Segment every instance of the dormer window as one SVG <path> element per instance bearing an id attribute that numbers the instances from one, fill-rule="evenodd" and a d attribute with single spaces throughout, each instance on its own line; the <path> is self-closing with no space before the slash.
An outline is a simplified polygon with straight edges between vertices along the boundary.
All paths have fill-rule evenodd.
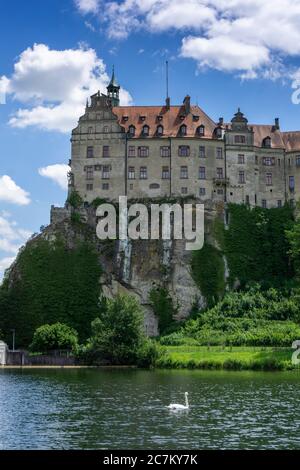
<path id="1" fill-rule="evenodd" d="M 197 130 L 197 134 L 200 136 L 204 136 L 205 134 L 205 129 L 204 125 L 202 125 L 198 127 Z"/>
<path id="2" fill-rule="evenodd" d="M 163 134 L 163 127 L 162 125 L 158 125 L 157 128 L 157 134 L 158 136 L 162 136 Z"/>
<path id="3" fill-rule="evenodd" d="M 179 133 L 182 136 L 186 136 L 187 132 L 187 126 L 184 124 L 180 126 Z"/>
<path id="4" fill-rule="evenodd" d="M 150 129 L 148 125 L 144 125 L 142 131 L 143 136 L 149 136 L 149 131 Z"/>
<path id="5" fill-rule="evenodd" d="M 131 137 L 133 137 L 135 134 L 135 126 L 131 125 L 130 124 L 128 132 Z"/>
<path id="6" fill-rule="evenodd" d="M 271 138 L 269 137 L 267 137 L 263 140 L 262 145 L 263 147 L 267 148 L 271 148 Z"/>

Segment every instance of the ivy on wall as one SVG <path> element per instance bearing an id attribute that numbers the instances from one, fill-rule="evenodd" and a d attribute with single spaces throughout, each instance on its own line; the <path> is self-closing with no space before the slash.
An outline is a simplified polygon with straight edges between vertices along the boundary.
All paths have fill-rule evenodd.
<path id="1" fill-rule="evenodd" d="M 167 289 L 163 287 L 154 287 L 150 292 L 149 299 L 154 312 L 158 319 L 158 326 L 160 334 L 165 333 L 167 329 L 171 326 L 174 321 L 174 315 L 176 314 L 176 310 L 173 304 L 173 301 Z"/>
<path id="2" fill-rule="evenodd" d="M 211 306 L 219 300 L 225 293 L 224 264 L 222 253 L 213 246 L 205 242 L 205 243 L 202 249 L 193 252 L 191 266 L 193 279 L 198 286 L 202 294 L 205 298 L 208 306 Z"/>
<path id="3" fill-rule="evenodd" d="M 18 272 L 12 284 L 6 278 L 0 289 L 0 327 L 8 340 L 11 335 L 10 328 L 16 329 L 17 346 L 28 346 L 32 339 L 33 333 L 38 326 L 48 323 L 50 324 L 58 322 L 65 323 L 77 330 L 81 341 L 89 337 L 91 321 L 98 315 L 99 281 L 101 270 L 96 252 L 88 242 L 80 242 L 72 251 L 66 247 L 64 242 L 59 240 L 54 243 L 41 239 L 34 243 L 28 244 L 18 257 Z"/>
<path id="4" fill-rule="evenodd" d="M 227 258 L 230 272 L 230 282 L 232 285 L 237 278 L 243 286 L 250 281 L 258 281 L 270 285 L 280 285 L 283 281 L 293 277 L 293 272 L 288 253 L 289 247 L 285 232 L 293 223 L 293 210 L 287 205 L 281 208 L 269 209 L 264 209 L 259 207 L 251 208 L 245 205 L 241 205 L 229 204 L 229 229 L 224 231 L 224 252 Z"/>

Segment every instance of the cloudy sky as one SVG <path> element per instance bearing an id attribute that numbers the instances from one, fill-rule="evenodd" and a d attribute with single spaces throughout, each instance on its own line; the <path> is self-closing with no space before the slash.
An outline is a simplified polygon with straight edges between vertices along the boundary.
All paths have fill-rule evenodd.
<path id="1" fill-rule="evenodd" d="M 121 104 L 162 104 L 165 97 L 165 61 L 169 60 L 170 92 L 172 104 L 179 104 L 187 93 L 215 120 L 222 116 L 229 121 L 239 105 L 252 123 L 269 123 L 279 115 L 283 130 L 300 129 L 300 26 L 300 0 L 123 0 L 115 1 L 93 0 L 1 0 L 0 23 L 0 279 L 4 270 L 13 260 L 19 248 L 32 233 L 38 232 L 41 225 L 49 224 L 50 204 L 63 205 L 65 200 L 67 163 L 70 156 L 70 132 L 83 111 L 86 98 L 98 90 L 104 91 L 114 63 L 121 87 Z"/>

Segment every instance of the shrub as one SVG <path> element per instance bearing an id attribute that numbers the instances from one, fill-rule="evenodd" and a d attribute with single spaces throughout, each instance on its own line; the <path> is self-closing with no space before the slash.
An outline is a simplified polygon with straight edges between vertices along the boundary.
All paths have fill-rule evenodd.
<path id="1" fill-rule="evenodd" d="M 159 345 L 159 344 L 154 341 L 150 339 L 145 339 L 139 349 L 137 353 L 137 360 L 136 362 L 138 366 L 144 368 L 148 368 L 154 366 L 159 359 L 162 355 L 163 354 L 162 349 Z"/>
<path id="2" fill-rule="evenodd" d="M 65 324 L 60 323 L 56 323 L 51 325 L 46 324 L 36 329 L 35 334 L 34 332 L 33 340 L 30 346 L 30 350 L 33 352 L 45 352 L 55 350 L 71 350 L 76 352 L 78 345 L 78 336 L 77 331 Z"/>
<path id="3" fill-rule="evenodd" d="M 105 305 L 98 318 L 93 321 L 91 326 L 92 330 L 92 335 L 88 342 L 85 352 L 91 358 L 95 361 L 100 359 L 107 360 L 113 364 L 132 364 L 136 363 L 140 349 L 143 345 L 145 338 L 143 331 L 143 314 L 140 306 L 136 299 L 131 296 L 119 295 L 112 299 L 108 299 L 105 303 Z"/>

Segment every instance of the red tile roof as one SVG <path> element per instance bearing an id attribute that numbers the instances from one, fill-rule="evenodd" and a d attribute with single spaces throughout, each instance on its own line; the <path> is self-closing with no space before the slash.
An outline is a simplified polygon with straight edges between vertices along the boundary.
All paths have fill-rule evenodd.
<path id="1" fill-rule="evenodd" d="M 283 132 L 282 135 L 283 139 L 286 149 L 286 151 L 300 151 L 300 131 L 294 131 L 290 132 Z"/>
<path id="2" fill-rule="evenodd" d="M 144 125 L 149 125 L 149 137 L 156 136 L 157 125 L 162 125 L 164 130 L 163 137 L 174 137 L 178 135 L 180 127 L 184 123 L 187 127 L 187 137 L 192 137 L 197 135 L 196 131 L 199 126 L 205 125 L 205 138 L 211 139 L 217 124 L 211 119 L 197 106 L 191 105 L 189 114 L 185 115 L 185 105 L 181 106 L 171 106 L 168 108 L 165 106 L 122 106 L 113 108 L 113 113 L 117 116 L 120 124 L 127 132 L 130 125 L 135 125 L 135 137 L 140 137 Z M 198 121 L 194 120 L 193 116 L 198 116 Z M 158 116 L 162 116 L 162 120 L 158 120 Z M 140 118 L 144 116 L 144 121 Z"/>

